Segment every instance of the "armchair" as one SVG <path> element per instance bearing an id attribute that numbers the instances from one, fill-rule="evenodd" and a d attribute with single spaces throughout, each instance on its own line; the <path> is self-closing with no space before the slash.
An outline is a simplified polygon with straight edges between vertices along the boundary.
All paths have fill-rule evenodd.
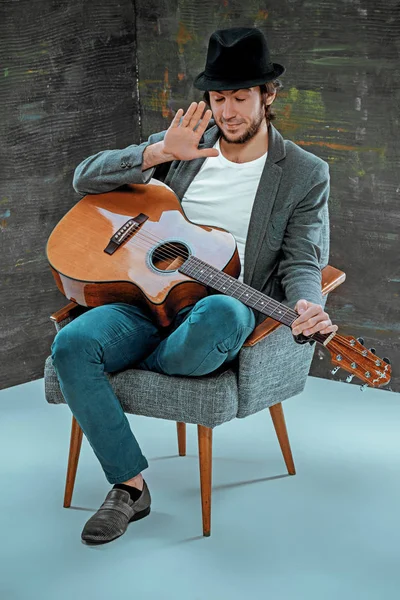
<path id="1" fill-rule="evenodd" d="M 186 455 L 186 423 L 197 424 L 198 438 L 203 527 L 203 536 L 210 536 L 211 528 L 212 435 L 215 427 L 235 418 L 244 418 L 268 407 L 271 415 L 288 473 L 294 475 L 295 469 L 287 432 L 281 401 L 301 393 L 304 388 L 316 344 L 295 344 L 290 328 L 268 317 L 248 337 L 234 364 L 201 377 L 191 377 L 167 376 L 162 374 L 130 368 L 107 376 L 126 413 L 177 421 L 178 449 L 180 457 Z M 73 492 L 83 433 L 76 420 L 73 416 L 64 500 L 64 507 L 70 507 Z M 65 403 L 50 356 L 46 359 L 44 375 L 46 400 L 52 404 Z M 50 317 L 58 331 L 83 312 L 89 309 L 71 302 Z M 325 297 L 346 279 L 344 273 L 328 265 L 322 271 L 322 292 Z M 202 402 L 193 402 L 194 396 L 200 397 Z"/>

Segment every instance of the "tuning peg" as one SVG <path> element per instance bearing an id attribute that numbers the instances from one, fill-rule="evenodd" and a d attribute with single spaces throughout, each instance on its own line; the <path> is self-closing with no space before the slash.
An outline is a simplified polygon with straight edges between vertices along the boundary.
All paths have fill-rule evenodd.
<path id="1" fill-rule="evenodd" d="M 369 351 L 374 354 L 376 354 L 376 349 L 374 348 L 369 348 Z"/>
<path id="2" fill-rule="evenodd" d="M 340 368 L 341 367 L 337 366 L 335 368 L 331 370 L 331 374 L 334 375 L 335 375 Z"/>
<path id="3" fill-rule="evenodd" d="M 382 360 L 389 365 L 391 364 L 390 360 L 386 357 L 385 358 L 384 356 Z"/>
<path id="4" fill-rule="evenodd" d="M 366 383 L 360 387 L 361 392 L 362 391 L 366 391 L 365 390 L 368 386 L 369 388 L 368 383 Z"/>
<path id="5" fill-rule="evenodd" d="M 350 383 L 354 377 L 354 374 L 352 374 L 347 377 L 346 378 L 346 382 Z"/>
<path id="6" fill-rule="evenodd" d="M 360 337 L 356 339 L 358 340 L 357 341 L 362 345 L 364 345 L 364 338 Z"/>

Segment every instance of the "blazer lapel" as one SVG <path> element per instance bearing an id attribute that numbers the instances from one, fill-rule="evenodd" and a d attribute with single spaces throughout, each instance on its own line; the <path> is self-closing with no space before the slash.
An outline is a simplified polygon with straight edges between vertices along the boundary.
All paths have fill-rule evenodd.
<path id="1" fill-rule="evenodd" d="M 271 123 L 269 129 L 269 141 L 268 154 L 256 194 L 250 219 L 245 249 L 244 270 L 244 282 L 251 285 L 254 275 L 255 267 L 267 228 L 268 223 L 276 197 L 282 174 L 282 168 L 276 163 L 285 157 L 286 153 L 283 139 L 281 135 Z"/>

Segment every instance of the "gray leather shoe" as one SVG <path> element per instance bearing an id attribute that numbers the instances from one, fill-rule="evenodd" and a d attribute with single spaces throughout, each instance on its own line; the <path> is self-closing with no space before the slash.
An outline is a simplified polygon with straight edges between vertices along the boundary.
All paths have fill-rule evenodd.
<path id="1" fill-rule="evenodd" d="M 145 481 L 142 494 L 135 503 L 128 492 L 122 489 L 114 488 L 109 492 L 105 500 L 99 509 L 87 522 L 84 527 L 81 535 L 81 539 L 88 544 L 101 544 L 109 542 L 121 536 L 126 530 L 130 522 L 136 521 L 145 517 L 150 513 L 151 497 Z"/>

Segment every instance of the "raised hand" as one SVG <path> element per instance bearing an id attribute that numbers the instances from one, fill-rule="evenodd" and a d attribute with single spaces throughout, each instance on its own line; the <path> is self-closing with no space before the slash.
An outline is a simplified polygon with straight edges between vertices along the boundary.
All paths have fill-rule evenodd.
<path id="1" fill-rule="evenodd" d="M 205 105 L 204 100 L 198 103 L 193 102 L 189 107 L 186 113 L 183 116 L 183 109 L 178 110 L 170 126 L 165 135 L 163 142 L 163 152 L 169 156 L 176 160 L 190 160 L 198 158 L 218 156 L 218 152 L 215 148 L 198 149 L 198 145 L 203 134 L 207 127 L 212 115 L 212 111 L 207 109 L 204 113 Z"/>

